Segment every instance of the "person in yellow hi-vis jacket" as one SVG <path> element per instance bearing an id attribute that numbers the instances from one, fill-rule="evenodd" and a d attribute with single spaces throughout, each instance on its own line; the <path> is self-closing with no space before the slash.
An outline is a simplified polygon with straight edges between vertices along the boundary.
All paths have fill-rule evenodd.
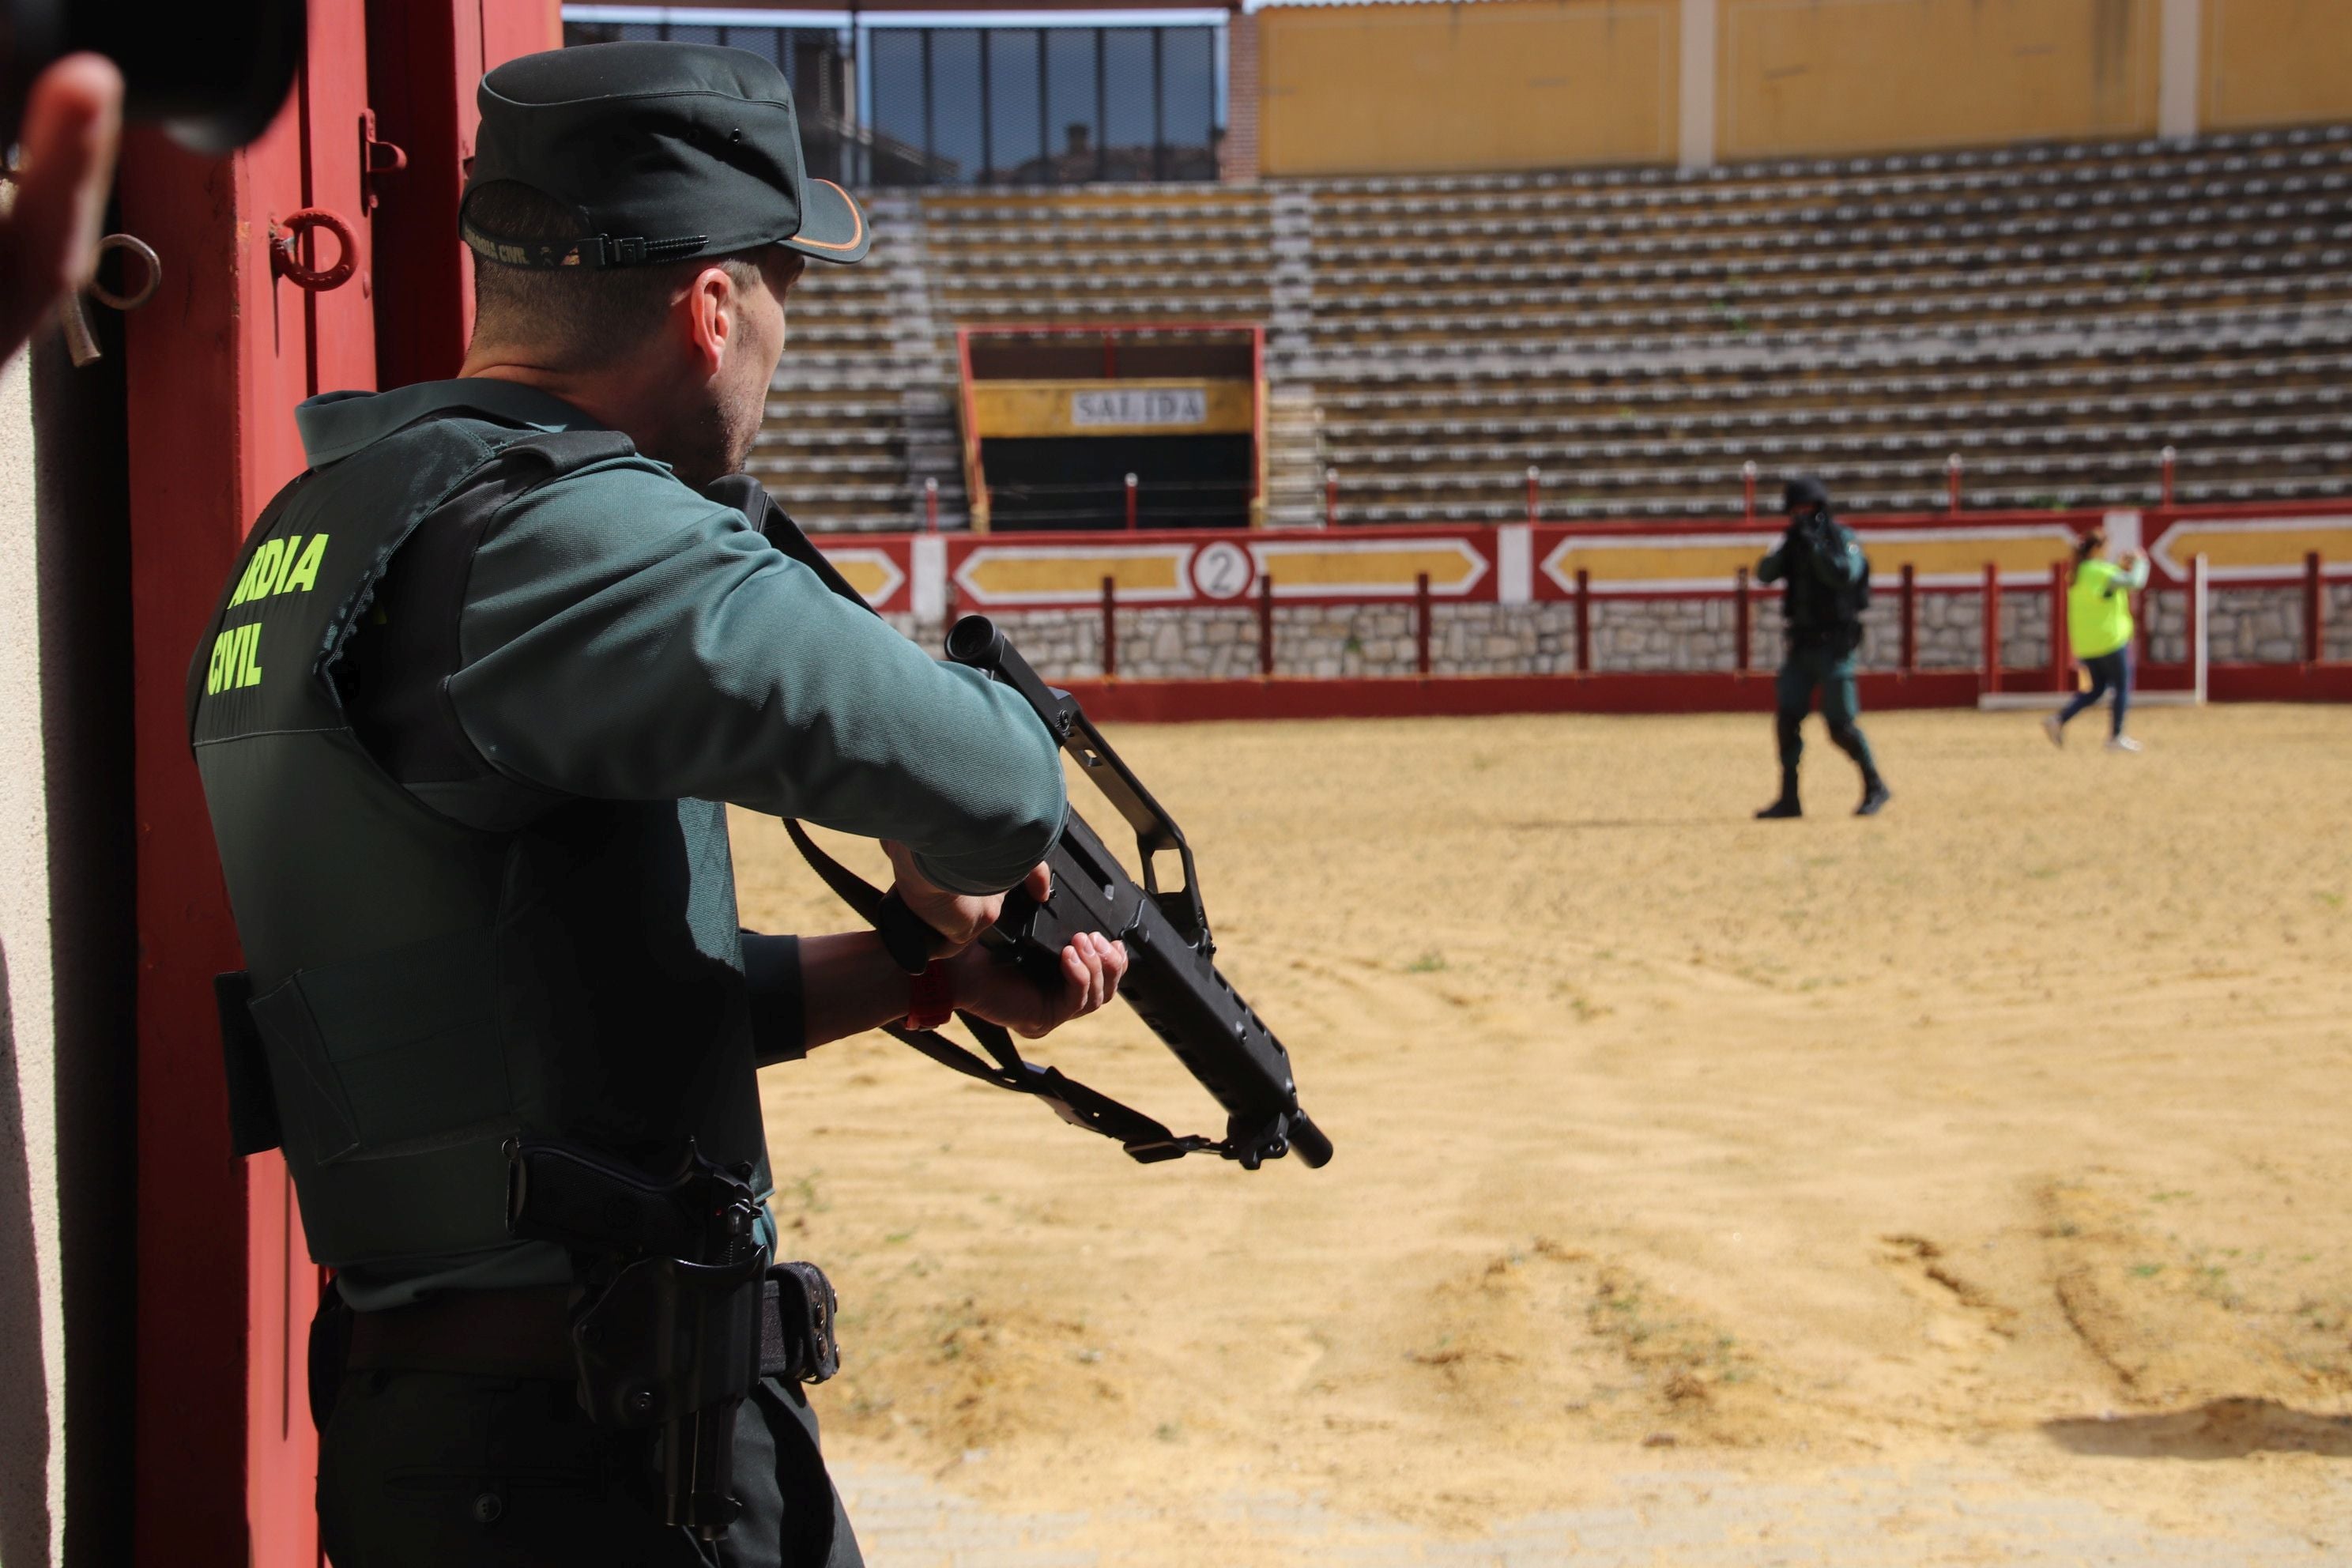
<path id="1" fill-rule="evenodd" d="M 2095 527 L 2078 541 L 2067 608 L 2068 630 L 2074 653 L 2090 673 L 2091 684 L 2042 722 L 2052 743 L 2063 746 L 2063 725 L 2110 690 L 2114 692 L 2112 728 L 2107 750 L 2137 752 L 2141 744 L 2125 733 L 2132 680 L 2131 646 L 2135 631 L 2129 596 L 2146 584 L 2149 574 L 2147 560 L 2136 552 L 2126 553 L 2118 563 L 2100 557 L 2107 540 Z"/>

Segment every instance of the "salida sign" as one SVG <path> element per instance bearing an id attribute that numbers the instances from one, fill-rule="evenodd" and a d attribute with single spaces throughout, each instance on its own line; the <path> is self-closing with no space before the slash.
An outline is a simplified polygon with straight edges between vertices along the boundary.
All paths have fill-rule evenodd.
<path id="1" fill-rule="evenodd" d="M 1193 388 L 1131 388 L 1073 393 L 1070 421 L 1074 427 L 1125 426 L 1184 427 L 1206 425 L 1208 417 L 1206 389 Z"/>

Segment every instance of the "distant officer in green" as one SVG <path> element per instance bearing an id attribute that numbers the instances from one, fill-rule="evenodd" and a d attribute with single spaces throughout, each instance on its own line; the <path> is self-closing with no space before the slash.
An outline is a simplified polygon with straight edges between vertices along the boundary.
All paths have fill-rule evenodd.
<path id="1" fill-rule="evenodd" d="M 2112 690 L 2112 718 L 2107 750 L 2130 752 L 2141 751 L 2140 742 L 2125 733 L 2133 677 L 2131 647 L 2136 631 L 2129 596 L 2147 585 L 2148 563 L 2138 552 L 2127 552 L 2119 563 L 2101 557 L 2107 542 L 2102 530 L 2095 528 L 2078 539 L 2067 606 L 2069 639 L 2074 653 L 2089 673 L 2090 684 L 2042 723 L 2052 743 L 2063 747 L 2064 725 Z"/>
<path id="2" fill-rule="evenodd" d="M 869 245 L 865 218 L 841 189 L 807 176 L 787 83 L 759 56 L 690 45 L 614 44 L 530 56 L 489 74 L 460 225 L 476 258 L 477 328 L 457 380 L 310 399 L 297 415 L 310 465 L 261 515 L 190 673 L 191 731 L 248 968 L 249 1006 L 223 1005 L 227 1034 L 247 1029 L 267 1088 L 232 1096 L 285 1147 L 312 1255 L 337 1273 L 312 1343 L 323 1545 L 338 1568 L 464 1564 L 854 1564 L 859 1552 L 828 1481 L 775 1301 L 763 1305 L 757 1371 L 733 1423 L 735 1515 L 713 1535 L 664 1524 L 653 1436 L 593 1421 L 576 1403 L 570 1313 L 584 1256 L 507 1232 L 508 1140 L 554 1138 L 659 1179 L 697 1153 L 763 1195 L 771 1184 L 755 1069 L 886 1021 L 959 1005 L 1034 1036 L 1105 1003 L 1125 972 L 1124 949 L 1091 935 L 1065 949 L 1059 984 L 1034 984 L 968 946 L 1015 884 L 1036 889 L 1067 809 L 1055 741 L 1010 689 L 926 656 L 699 489 L 742 467 L 785 341 L 784 297 L 808 259 L 854 263 Z M 799 939 L 739 931 L 724 802 L 888 841 L 899 893 L 941 935 L 932 973 L 909 981 L 870 931 Z"/>
<path id="3" fill-rule="evenodd" d="M 1874 816 L 1892 799 L 1859 723 L 1854 656 L 1863 637 L 1862 613 L 1868 604 L 1868 561 L 1855 535 L 1833 519 L 1825 486 L 1814 477 L 1799 477 L 1784 486 L 1784 511 L 1789 521 L 1781 542 L 1759 565 L 1758 579 L 1764 584 L 1785 583 L 1786 653 L 1776 680 L 1776 731 L 1780 773 L 1780 796 L 1756 815 L 1763 819 L 1801 816 L 1799 780 L 1802 723 L 1818 688 L 1831 739 L 1862 771 L 1863 795 L 1854 815 Z"/>

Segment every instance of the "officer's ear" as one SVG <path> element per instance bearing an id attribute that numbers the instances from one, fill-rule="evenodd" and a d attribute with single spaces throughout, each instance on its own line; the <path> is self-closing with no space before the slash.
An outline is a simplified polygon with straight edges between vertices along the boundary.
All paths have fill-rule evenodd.
<path id="1" fill-rule="evenodd" d="M 731 268 L 716 261 L 695 269 L 677 305 L 677 323 L 703 376 L 716 375 L 727 349 L 744 329 L 742 289 Z"/>

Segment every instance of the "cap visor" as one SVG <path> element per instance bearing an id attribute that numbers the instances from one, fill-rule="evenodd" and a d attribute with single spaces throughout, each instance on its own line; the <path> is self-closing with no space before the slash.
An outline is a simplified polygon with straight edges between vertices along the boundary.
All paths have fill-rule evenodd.
<path id="1" fill-rule="evenodd" d="M 870 247 L 871 231 L 860 208 L 841 187 L 827 180 L 811 179 L 805 187 L 803 217 L 799 233 L 781 243 L 788 247 L 821 260 L 846 264 L 863 259 Z"/>

